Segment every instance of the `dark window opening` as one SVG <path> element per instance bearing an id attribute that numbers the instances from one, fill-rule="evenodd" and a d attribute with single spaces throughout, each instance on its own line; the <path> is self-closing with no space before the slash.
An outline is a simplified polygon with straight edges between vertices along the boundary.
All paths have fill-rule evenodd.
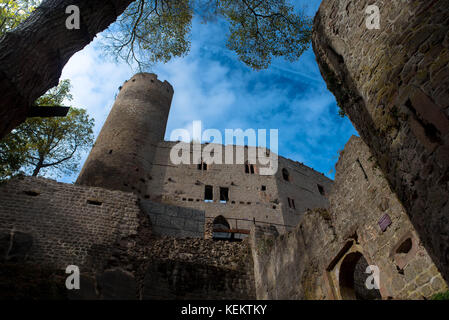
<path id="1" fill-rule="evenodd" d="M 109 150 L 109 154 L 112 154 L 112 151 L 114 150 Z"/>
<path id="2" fill-rule="evenodd" d="M 290 208 L 295 209 L 295 206 L 294 199 L 288 198 L 288 203 Z"/>
<path id="3" fill-rule="evenodd" d="M 38 192 L 32 191 L 24 191 L 24 195 L 25 194 L 29 196 L 38 196 L 39 194 Z"/>
<path id="4" fill-rule="evenodd" d="M 262 185 L 261 188 L 262 191 L 266 191 L 266 186 L 264 185 Z"/>
<path id="5" fill-rule="evenodd" d="M 397 254 L 405 254 L 409 253 L 412 248 L 412 243 L 413 245 L 411 238 L 407 238 L 398 248 L 396 251 Z"/>
<path id="6" fill-rule="evenodd" d="M 250 174 L 254 174 L 255 172 L 255 168 L 253 164 L 249 164 L 249 163 L 247 160 L 245 163 L 245 173 Z"/>
<path id="7" fill-rule="evenodd" d="M 206 185 L 205 188 L 205 201 L 213 201 L 213 187 L 209 185 Z"/>
<path id="8" fill-rule="evenodd" d="M 282 174 L 283 178 L 285 181 L 289 181 L 289 173 L 287 169 L 283 168 L 282 170 Z"/>
<path id="9" fill-rule="evenodd" d="M 99 206 L 103 205 L 102 204 L 102 202 L 95 200 L 87 200 L 87 204 Z"/>
<path id="10" fill-rule="evenodd" d="M 198 170 L 202 170 L 206 171 L 207 169 L 207 164 L 205 162 L 201 161 L 202 162 L 198 164 L 197 167 Z"/>
<path id="11" fill-rule="evenodd" d="M 317 186 L 319 191 L 321 195 L 325 196 L 325 191 L 323 187 L 324 186 L 318 185 Z"/>
<path id="12" fill-rule="evenodd" d="M 220 187 L 220 202 L 225 203 L 229 201 L 229 188 Z"/>

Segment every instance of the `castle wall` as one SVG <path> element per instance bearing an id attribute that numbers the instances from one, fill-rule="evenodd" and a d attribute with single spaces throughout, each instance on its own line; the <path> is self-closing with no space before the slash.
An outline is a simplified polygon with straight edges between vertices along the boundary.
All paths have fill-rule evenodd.
<path id="1" fill-rule="evenodd" d="M 377 160 L 382 171 L 403 204 L 421 240 L 446 278 L 449 279 L 449 183 L 449 90 L 449 21 L 447 17 L 448 2 L 444 0 L 428 1 L 346 1 L 323 0 L 314 21 L 313 46 L 321 72 L 330 90 L 334 93 L 341 108 L 346 113 Z M 380 29 L 368 29 L 364 23 L 370 15 L 364 13 L 368 5 L 376 5 L 380 12 Z"/>
<path id="2" fill-rule="evenodd" d="M 388 299 L 417 299 L 428 298 L 435 293 L 447 290 L 447 285 L 428 253 L 399 201 L 389 186 L 367 146 L 358 138 L 352 137 L 341 154 L 336 167 L 336 177 L 330 199 L 330 210 L 318 209 L 306 213 L 295 230 L 284 235 L 273 237 L 265 230 L 256 229 L 252 239 L 254 247 L 256 289 L 258 298 L 280 299 L 352 299 L 356 288 L 348 288 L 342 284 L 347 271 L 347 261 L 356 254 L 362 255 L 368 264 L 379 267 L 379 298 Z M 391 221 L 383 232 L 379 222 L 384 219 L 386 214 Z M 369 275 L 365 274 L 360 284 L 362 286 Z M 355 269 L 351 271 L 355 275 Z"/>
<path id="3" fill-rule="evenodd" d="M 203 211 L 187 208 L 159 203 L 148 200 L 140 200 L 139 207 L 140 205 L 141 210 L 149 216 L 151 222 L 152 234 L 159 236 L 170 236 L 178 238 L 204 238 L 205 217 Z"/>
<path id="4" fill-rule="evenodd" d="M 293 227 L 297 225 L 304 212 L 309 209 L 320 208 L 327 208 L 329 205 L 328 197 L 332 189 L 333 182 L 322 174 L 304 165 L 286 158 L 279 157 L 279 168 L 275 176 L 277 185 L 279 200 L 282 204 L 283 218 L 285 224 Z M 289 182 L 283 178 L 282 171 L 285 167 L 289 174 Z M 288 198 L 294 200 L 294 208 L 288 206 Z M 319 185 L 322 189 L 320 193 Z"/>
<path id="5" fill-rule="evenodd" d="M 226 299 L 231 300 L 248 299 L 255 299 L 255 295 L 253 271 L 253 266 L 250 247 L 248 241 L 238 242 L 229 242 L 198 239 L 182 239 L 162 238 L 149 245 L 147 255 L 151 260 L 144 276 L 144 288 L 142 292 L 142 299 Z"/>
<path id="6" fill-rule="evenodd" d="M 33 298 L 72 299 L 255 299 L 252 259 L 248 242 L 231 242 L 197 239 L 204 236 L 204 213 L 197 210 L 172 206 L 140 199 L 134 194 L 100 188 L 66 184 L 43 178 L 24 177 L 14 179 L 0 185 L 0 259 L 1 269 L 17 275 L 13 282 L 2 274 L 0 283 L 9 285 L 0 288 L 0 296 Z M 70 265 L 79 266 L 81 279 L 80 290 L 66 290 L 65 285 L 66 276 L 65 268 Z M 146 215 L 150 217 L 154 225 L 150 225 Z"/>
<path id="7" fill-rule="evenodd" d="M 143 245 L 139 247 L 138 254 L 141 259 L 135 260 L 131 259 L 127 261 L 129 255 L 122 260 L 122 266 L 116 266 L 112 265 L 101 273 L 93 276 L 89 276 L 81 278 L 81 290 L 71 293 L 71 298 L 80 299 L 103 299 L 107 300 L 122 299 L 160 300 L 179 299 L 217 300 L 222 299 L 232 300 L 247 299 L 255 299 L 253 269 L 249 243 L 245 241 L 240 243 L 216 241 L 200 239 L 176 239 L 172 237 L 157 237 L 148 241 Z"/>
<path id="8" fill-rule="evenodd" d="M 134 245 L 133 237 L 137 235 L 140 210 L 137 203 L 137 198 L 134 194 L 97 188 L 60 183 L 44 178 L 25 177 L 13 179 L 0 185 L 0 225 L 2 261 L 25 261 L 29 263 L 44 265 L 59 269 L 65 269 L 69 265 L 76 265 L 82 269 L 99 269 L 103 268 L 115 249 L 122 245 Z"/>
<path id="9" fill-rule="evenodd" d="M 198 209 L 205 212 L 206 221 L 210 222 L 216 217 L 220 215 L 226 218 L 233 229 L 244 229 L 249 230 L 254 223 L 276 227 L 281 232 L 294 228 L 305 208 L 327 207 L 328 199 L 320 193 L 316 185 L 322 185 L 326 191 L 331 190 L 332 181 L 320 173 L 296 162 L 279 157 L 279 168 L 275 175 L 260 175 L 260 168 L 264 166 L 258 162 L 254 167 L 254 174 L 245 173 L 245 164 L 224 164 L 225 160 L 226 148 L 232 148 L 234 159 L 237 153 L 237 149 L 243 150 L 245 157 L 243 163 L 248 159 L 248 149 L 256 149 L 252 147 L 232 146 L 223 147 L 222 164 L 207 164 L 207 170 L 199 170 L 197 164 L 184 164 L 174 165 L 170 159 L 170 153 L 176 142 L 160 142 L 155 158 L 147 191 L 151 200 L 183 207 Z M 213 202 L 205 202 L 205 185 L 213 186 Z M 229 200 L 225 203 L 220 202 L 220 187 L 229 188 Z M 290 181 L 284 181 L 282 177 L 282 170 L 285 166 L 290 172 Z M 294 199 L 296 209 L 289 208 L 287 197 Z M 189 157 L 193 160 L 193 146 Z"/>

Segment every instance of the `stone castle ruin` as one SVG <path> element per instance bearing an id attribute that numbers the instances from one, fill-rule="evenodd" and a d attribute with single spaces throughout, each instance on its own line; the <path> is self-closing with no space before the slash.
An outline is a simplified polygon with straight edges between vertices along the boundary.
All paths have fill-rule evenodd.
<path id="1" fill-rule="evenodd" d="M 241 164 L 192 163 L 175 165 L 170 159 L 170 152 L 177 143 L 163 140 L 174 90 L 168 82 L 160 82 L 154 74 L 138 73 L 122 86 L 115 103 L 75 184 L 66 184 L 43 178 L 17 177 L 0 186 L 0 263 L 4 271 L 0 277 L 0 297 L 26 297 L 88 299 L 425 299 L 447 290 L 447 174 L 445 121 L 449 121 L 447 114 L 447 84 L 440 72 L 447 72 L 448 20 L 441 17 L 444 1 L 434 1 L 428 4 L 402 3 L 400 8 L 396 1 L 379 1 L 379 7 L 391 13 L 381 30 L 376 31 L 360 28 L 357 13 L 362 11 L 369 1 L 324 1 L 315 19 L 313 44 L 322 73 L 341 106 L 359 130 L 361 138 L 352 137 L 340 154 L 334 181 L 299 163 L 273 154 L 270 150 L 244 146 L 223 146 L 236 155 L 240 151 L 246 156 Z M 262 164 L 249 161 L 248 154 L 256 151 L 278 159 L 278 169 L 275 175 L 260 175 Z M 82 288 L 70 291 L 65 288 L 66 268 L 70 265 L 79 266 Z M 428 20 L 422 10 L 431 14 L 433 20 Z"/>

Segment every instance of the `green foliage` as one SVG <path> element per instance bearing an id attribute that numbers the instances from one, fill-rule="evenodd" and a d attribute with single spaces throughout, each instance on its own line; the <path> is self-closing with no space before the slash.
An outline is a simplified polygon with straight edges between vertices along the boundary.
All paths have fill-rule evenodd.
<path id="1" fill-rule="evenodd" d="M 191 28 L 191 22 L 193 14 L 189 0 L 139 0 L 132 3 L 111 28 L 106 32 L 103 47 L 114 57 L 125 61 L 130 64 L 137 62 L 140 67 L 148 66 L 160 61 L 167 62 L 174 57 L 179 57 L 188 53 L 190 48 L 190 42 L 187 38 Z"/>
<path id="2" fill-rule="evenodd" d="M 434 295 L 429 299 L 434 300 L 449 300 L 449 289 L 448 291 L 440 293 L 438 293 Z"/>
<path id="3" fill-rule="evenodd" d="M 290 61 L 297 60 L 308 47 L 311 38 L 312 20 L 299 13 L 295 13 L 293 7 L 283 0 L 139 0 L 132 3 L 114 25 L 107 30 L 103 45 L 107 53 L 118 59 L 122 59 L 130 64 L 136 61 L 140 69 L 146 68 L 159 61 L 166 62 L 172 58 L 186 55 L 190 49 L 189 35 L 191 30 L 191 23 L 194 13 L 202 17 L 205 23 L 215 18 L 224 19 L 229 23 L 229 29 L 228 48 L 236 52 L 240 60 L 249 66 L 257 70 L 267 68 L 270 64 L 273 57 L 283 57 Z"/>
<path id="4" fill-rule="evenodd" d="M 44 118 L 30 118 L 16 128 L 0 142 L 0 179 L 6 179 L 21 171 L 35 176 L 41 173 L 51 175 L 71 174 L 78 169 L 80 155 L 80 151 L 89 149 L 93 144 L 93 132 L 94 120 L 88 117 L 86 110 L 72 107 L 66 117 Z M 37 105 L 54 106 L 61 105 L 63 101 L 72 100 L 69 80 L 65 80 L 36 101 Z"/>
<path id="5" fill-rule="evenodd" d="M 31 12 L 35 9 L 36 5 L 41 1 L 25 0 L 0 0 L 0 37 L 6 32 L 14 28 L 27 18 Z"/>
<path id="6" fill-rule="evenodd" d="M 182 57 L 189 53 L 191 43 L 189 38 L 193 16 L 197 15 L 206 23 L 213 20 L 223 19 L 229 23 L 229 35 L 227 45 L 229 49 L 235 51 L 241 61 L 253 68 L 258 70 L 267 68 L 274 57 L 283 57 L 290 61 L 297 60 L 308 47 L 311 38 L 312 28 L 312 20 L 301 13 L 297 13 L 287 0 L 135 0 L 104 34 L 103 47 L 106 53 L 118 60 L 123 60 L 131 65 L 136 63 L 141 70 L 150 67 L 158 62 L 167 62 L 175 57 Z M 17 25 L 28 17 L 28 16 L 42 0 L 0 0 L 0 36 Z"/>
<path id="7" fill-rule="evenodd" d="M 268 0 L 264 1 L 256 0 L 222 0 L 220 3 L 220 12 L 230 23 L 230 35 L 227 45 L 229 49 L 234 50 L 242 61 L 249 66 L 255 69 L 264 69 L 268 67 L 273 57 L 283 57 L 290 61 L 297 60 L 308 47 L 308 44 L 311 38 L 312 22 L 310 19 L 294 13 L 293 7 L 289 5 L 283 0 Z"/>

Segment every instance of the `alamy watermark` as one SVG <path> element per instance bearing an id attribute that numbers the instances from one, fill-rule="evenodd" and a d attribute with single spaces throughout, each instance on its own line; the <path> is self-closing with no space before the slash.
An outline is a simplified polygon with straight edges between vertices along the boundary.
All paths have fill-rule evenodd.
<path id="1" fill-rule="evenodd" d="M 267 129 L 247 129 L 244 131 L 241 129 L 225 129 L 225 135 L 224 144 L 222 133 L 216 129 L 209 129 L 202 131 L 202 125 L 201 121 L 193 121 L 192 136 L 187 129 L 177 129 L 172 131 L 170 137 L 170 141 L 181 141 L 172 147 L 170 154 L 170 160 L 173 165 L 186 164 L 202 164 L 200 163 L 212 164 L 253 164 L 258 166 L 258 171 L 260 175 L 274 175 L 278 169 L 278 129 L 269 129 L 269 142 L 270 150 L 268 153 L 267 144 Z M 248 147 L 244 147 L 246 138 Z M 248 154 L 245 162 L 245 151 Z M 202 141 L 210 143 L 202 145 Z M 240 146 L 242 147 L 234 147 L 234 145 Z"/>
<path id="2" fill-rule="evenodd" d="M 380 288 L 380 271 L 378 266 L 374 265 L 370 265 L 366 268 L 365 273 L 370 274 L 367 278 L 365 282 L 365 284 L 366 288 L 370 290 L 375 289 L 379 290 Z"/>
<path id="3" fill-rule="evenodd" d="M 78 266 L 74 265 L 67 266 L 65 273 L 70 274 L 66 279 L 65 285 L 68 290 L 79 289 L 80 289 L 80 271 Z"/>
<path id="4" fill-rule="evenodd" d="M 365 23 L 366 24 L 366 28 L 370 30 L 376 29 L 380 29 L 380 10 L 378 6 L 376 5 L 370 5 L 366 7 L 365 12 L 368 16 Z"/>
<path id="5" fill-rule="evenodd" d="M 69 31 L 74 29 L 79 30 L 80 28 L 80 10 L 78 6 L 74 5 L 71 5 L 66 7 L 66 14 L 70 14 L 69 15 L 66 19 L 66 27 Z"/>

